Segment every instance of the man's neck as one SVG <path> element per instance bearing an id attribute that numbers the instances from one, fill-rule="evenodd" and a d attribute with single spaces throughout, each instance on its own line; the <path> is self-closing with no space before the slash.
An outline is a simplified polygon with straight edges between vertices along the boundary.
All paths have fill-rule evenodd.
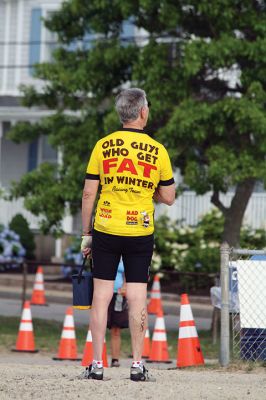
<path id="1" fill-rule="evenodd" d="M 123 124 L 123 128 L 134 129 L 143 130 L 144 128 L 145 127 L 141 124 L 137 123 L 125 123 L 127 124 Z"/>

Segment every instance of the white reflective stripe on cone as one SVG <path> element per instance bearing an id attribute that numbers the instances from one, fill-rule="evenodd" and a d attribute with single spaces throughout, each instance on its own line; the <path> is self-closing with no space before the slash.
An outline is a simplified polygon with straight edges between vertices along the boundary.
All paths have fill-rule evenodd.
<path id="1" fill-rule="evenodd" d="M 66 330 L 64 329 L 62 333 L 62 334 L 61 338 L 68 339 L 75 339 L 75 331 L 73 330 Z"/>
<path id="2" fill-rule="evenodd" d="M 66 315 L 64 321 L 64 327 L 69 327 L 73 328 L 74 326 L 74 320 L 72 315 Z"/>
<path id="3" fill-rule="evenodd" d="M 24 308 L 22 314 L 21 320 L 31 321 L 32 320 L 31 311 L 29 308 Z"/>
<path id="4" fill-rule="evenodd" d="M 194 326 L 190 326 L 186 327 L 180 327 L 179 330 L 179 339 L 187 338 L 198 337 L 196 327 Z"/>
<path id="5" fill-rule="evenodd" d="M 160 282 L 159 281 L 156 281 L 153 283 L 152 290 L 160 290 Z"/>
<path id="6" fill-rule="evenodd" d="M 193 316 L 192 312 L 191 307 L 188 303 L 187 305 L 181 305 L 180 320 L 181 321 L 190 321 L 194 319 Z"/>
<path id="7" fill-rule="evenodd" d="M 158 330 L 165 330 L 165 325 L 164 318 L 162 317 L 157 317 L 156 320 L 155 324 L 155 328 L 153 329 Z"/>
<path id="8" fill-rule="evenodd" d="M 166 333 L 164 332 L 154 332 L 153 335 L 152 340 L 155 341 L 165 341 L 167 340 L 166 335 Z"/>
<path id="9" fill-rule="evenodd" d="M 41 273 L 37 273 L 35 279 L 35 281 L 42 282 L 43 282 L 43 274 Z"/>
<path id="10" fill-rule="evenodd" d="M 86 342 L 87 341 L 88 342 L 92 342 L 92 337 L 91 330 L 89 330 L 87 334 Z"/>
<path id="11" fill-rule="evenodd" d="M 34 289 L 37 290 L 44 290 L 44 286 L 43 283 L 35 283 L 34 285 Z"/>
<path id="12" fill-rule="evenodd" d="M 19 328 L 20 331 L 33 331 L 33 329 L 32 322 L 21 322 Z"/>
<path id="13" fill-rule="evenodd" d="M 161 293 L 159 292 L 151 292 L 151 298 L 156 299 L 162 298 L 161 297 Z"/>
<path id="14" fill-rule="evenodd" d="M 145 336 L 145 338 L 149 338 L 150 337 L 149 333 L 149 329 L 146 329 Z"/>

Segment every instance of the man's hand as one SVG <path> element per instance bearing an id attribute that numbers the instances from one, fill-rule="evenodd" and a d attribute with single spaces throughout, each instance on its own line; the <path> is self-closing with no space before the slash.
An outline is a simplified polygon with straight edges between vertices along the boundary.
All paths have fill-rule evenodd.
<path id="1" fill-rule="evenodd" d="M 86 236 L 82 236 L 81 249 L 82 252 L 84 256 L 85 256 L 89 255 L 91 251 L 92 241 L 92 236 L 90 235 L 84 235 Z"/>

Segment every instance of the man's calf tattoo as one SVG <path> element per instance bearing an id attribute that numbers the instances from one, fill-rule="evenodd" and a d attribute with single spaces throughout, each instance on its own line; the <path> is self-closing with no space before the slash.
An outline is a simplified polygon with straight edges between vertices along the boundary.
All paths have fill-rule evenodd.
<path id="1" fill-rule="evenodd" d="M 146 318 L 146 311 L 144 307 L 141 312 L 141 322 L 140 331 L 142 332 L 144 331 L 144 327 Z"/>

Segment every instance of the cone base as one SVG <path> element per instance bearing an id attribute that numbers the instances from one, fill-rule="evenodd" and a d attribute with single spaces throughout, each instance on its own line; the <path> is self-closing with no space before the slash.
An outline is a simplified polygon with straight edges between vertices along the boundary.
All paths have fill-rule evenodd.
<path id="1" fill-rule="evenodd" d="M 51 359 L 58 361 L 66 361 L 64 360 L 73 361 L 80 361 L 83 359 L 79 358 L 62 358 L 54 357 Z"/>
<path id="2" fill-rule="evenodd" d="M 40 351 L 38 350 L 25 350 L 11 349 L 12 352 L 16 352 L 31 353 L 36 353 Z"/>
<path id="3" fill-rule="evenodd" d="M 157 360 L 153 360 L 147 359 L 146 362 L 149 363 L 163 363 L 168 364 L 172 363 L 172 360 L 163 360 L 165 361 Z"/>
<path id="4" fill-rule="evenodd" d="M 204 361 L 203 363 L 192 364 L 188 365 L 177 366 L 176 369 L 191 368 L 199 366 L 203 366 L 205 365 Z"/>
<path id="5" fill-rule="evenodd" d="M 182 338 L 178 340 L 177 353 L 176 365 L 178 368 L 198 366 L 199 365 L 204 365 L 204 360 L 198 336 L 193 338 Z"/>

